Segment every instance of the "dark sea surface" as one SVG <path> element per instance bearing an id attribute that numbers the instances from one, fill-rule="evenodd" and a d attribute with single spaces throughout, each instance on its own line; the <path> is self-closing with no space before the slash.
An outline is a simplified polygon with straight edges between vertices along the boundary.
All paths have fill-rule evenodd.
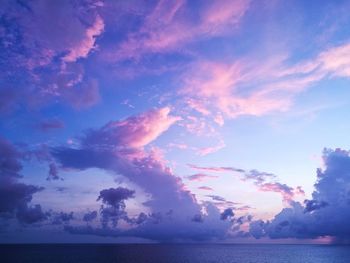
<path id="1" fill-rule="evenodd" d="M 207 263 L 211 262 L 226 263 L 281 263 L 295 262 L 312 263 L 350 263 L 350 246 L 305 245 L 238 245 L 210 244 L 200 245 L 196 244 L 184 245 L 147 244 L 129 245 L 89 245 L 0 245 L 0 263 L 14 262 L 43 263 L 41 262 L 59 263 L 134 263 L 138 262 L 153 263 Z"/>

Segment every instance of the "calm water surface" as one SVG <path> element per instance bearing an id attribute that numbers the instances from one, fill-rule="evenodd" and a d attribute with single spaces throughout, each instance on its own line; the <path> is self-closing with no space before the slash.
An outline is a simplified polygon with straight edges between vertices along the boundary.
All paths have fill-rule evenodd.
<path id="1" fill-rule="evenodd" d="M 18 263 L 26 262 L 31 263 L 40 263 L 44 262 L 57 263 L 135 263 L 141 262 L 150 263 L 241 263 L 286 263 L 290 262 L 317 263 L 350 263 L 350 246 L 303 245 L 224 245 L 220 244 L 210 245 L 178 245 L 140 244 L 138 245 L 0 245 L 0 262 L 5 263 L 9 262 Z"/>

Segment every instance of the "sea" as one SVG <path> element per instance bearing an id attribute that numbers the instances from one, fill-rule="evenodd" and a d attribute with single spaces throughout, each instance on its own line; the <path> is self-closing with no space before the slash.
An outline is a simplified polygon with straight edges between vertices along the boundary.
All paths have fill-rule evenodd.
<path id="1" fill-rule="evenodd" d="M 274 244 L 264 245 L 248 244 L 250 245 L 224 244 L 125 244 L 121 245 L 107 244 L 80 244 L 52 244 L 48 245 L 0 245 L 0 263 L 7 263 L 84 263 L 194 263 L 299 263 L 350 263 L 350 246 L 334 245 L 278 245 Z"/>

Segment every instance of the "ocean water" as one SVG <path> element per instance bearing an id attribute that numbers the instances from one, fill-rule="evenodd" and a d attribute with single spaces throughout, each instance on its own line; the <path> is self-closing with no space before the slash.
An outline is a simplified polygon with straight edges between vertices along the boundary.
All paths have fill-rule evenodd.
<path id="1" fill-rule="evenodd" d="M 305 263 L 350 263 L 350 246 L 305 245 L 239 245 L 207 244 L 203 245 L 193 244 L 169 245 L 165 244 L 111 245 L 94 245 L 0 245 L 0 262 L 5 263 L 9 262 L 14 263 L 40 263 L 44 262 L 53 263 L 146 263 L 255 263 L 296 263 L 300 262 Z"/>

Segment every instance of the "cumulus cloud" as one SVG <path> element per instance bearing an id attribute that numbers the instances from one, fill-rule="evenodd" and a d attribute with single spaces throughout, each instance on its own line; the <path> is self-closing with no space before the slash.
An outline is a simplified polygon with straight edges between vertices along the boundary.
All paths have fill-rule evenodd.
<path id="1" fill-rule="evenodd" d="M 127 189 L 128 188 L 120 187 L 116 188 L 105 189 L 101 191 L 97 201 L 101 200 L 104 205 L 101 206 L 100 212 L 102 216 L 102 223 L 104 227 L 107 227 L 109 221 L 111 221 L 113 226 L 117 226 L 119 220 L 127 218 L 125 210 L 126 206 L 124 201 L 130 198 L 134 198 L 135 191 Z"/>
<path id="2" fill-rule="evenodd" d="M 53 224 L 57 224 L 58 225 L 63 224 L 67 224 L 72 220 L 74 219 L 74 212 L 67 213 L 65 212 L 58 212 L 60 213 L 55 212 L 54 213 L 50 215 Z"/>
<path id="3" fill-rule="evenodd" d="M 240 227 L 243 223 L 244 219 L 236 220 L 237 223 L 227 220 L 220 220 L 220 212 L 217 207 L 210 203 L 206 203 L 204 207 L 206 211 L 205 215 L 199 212 L 191 216 L 182 216 L 176 215 L 176 212 L 170 213 L 158 213 L 147 215 L 149 216 L 143 214 L 142 223 L 136 227 L 128 230 L 106 227 L 107 228 L 84 226 L 69 226 L 65 227 L 65 230 L 73 234 L 81 234 L 90 235 L 123 237 L 127 236 L 140 237 L 164 242 L 197 241 L 219 241 L 241 234 Z"/>
<path id="4" fill-rule="evenodd" d="M 115 188 L 105 189 L 101 191 L 97 201 L 102 200 L 103 203 L 114 207 L 121 207 L 125 206 L 124 201 L 125 200 L 129 199 L 134 197 L 135 191 L 127 189 L 128 188 L 117 187 L 119 188 Z"/>
<path id="5" fill-rule="evenodd" d="M 97 211 L 93 211 L 85 213 L 83 217 L 83 221 L 87 222 L 88 223 L 96 219 L 97 217 Z"/>
<path id="6" fill-rule="evenodd" d="M 318 169 L 317 176 L 317 180 L 315 184 L 315 190 L 312 195 L 312 200 L 305 200 L 305 206 L 297 202 L 291 202 L 290 207 L 284 209 L 279 213 L 270 221 L 254 221 L 250 226 L 250 233 L 257 238 L 265 236 L 273 238 L 313 238 L 329 236 L 333 237 L 335 241 L 349 241 L 350 237 L 350 229 L 348 223 L 350 219 L 349 207 L 350 203 L 349 187 L 350 181 L 350 157 L 349 152 L 339 149 L 333 150 L 325 149 L 323 155 L 325 170 Z"/>
<path id="7" fill-rule="evenodd" d="M 31 206 L 24 205 L 24 206 L 19 208 L 17 212 L 16 216 L 19 222 L 29 224 L 31 224 L 46 220 L 50 215 L 48 212 L 43 212 L 41 206 L 39 205 Z"/>
<path id="8" fill-rule="evenodd" d="M 34 223 L 46 219 L 46 214 L 42 212 L 40 205 L 30 206 L 33 194 L 34 194 L 44 189 L 37 186 L 25 184 L 18 181 L 21 176 L 20 172 L 22 169 L 22 162 L 25 155 L 11 143 L 5 139 L 0 137 L 0 217 L 5 218 L 11 218 L 16 217 L 21 223 Z"/>
<path id="9" fill-rule="evenodd" d="M 229 218 L 233 218 L 234 217 L 234 213 L 232 209 L 230 208 L 228 208 L 224 210 L 221 214 L 220 218 L 221 220 L 225 220 Z"/>

